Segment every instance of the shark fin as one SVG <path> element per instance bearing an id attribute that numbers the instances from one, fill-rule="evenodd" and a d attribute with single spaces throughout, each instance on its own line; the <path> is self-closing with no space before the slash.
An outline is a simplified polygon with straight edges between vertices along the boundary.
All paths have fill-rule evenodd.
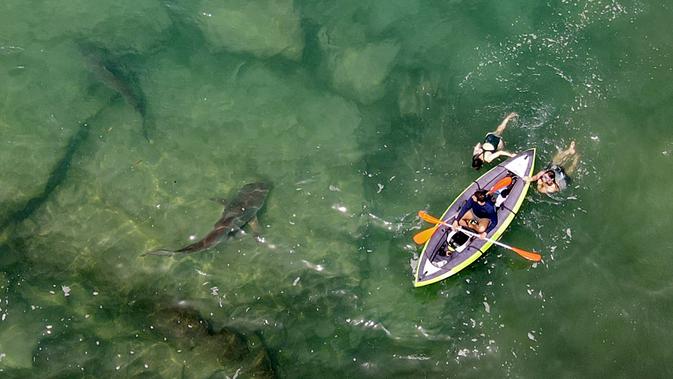
<path id="1" fill-rule="evenodd" d="M 259 234 L 260 230 L 259 220 L 258 220 L 257 216 L 254 216 L 247 224 L 250 228 L 254 235 L 256 236 Z"/>

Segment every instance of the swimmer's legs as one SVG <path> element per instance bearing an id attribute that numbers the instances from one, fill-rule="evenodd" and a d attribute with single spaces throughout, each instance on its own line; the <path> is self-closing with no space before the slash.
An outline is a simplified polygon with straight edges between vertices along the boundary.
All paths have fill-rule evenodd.
<path id="1" fill-rule="evenodd" d="M 513 112 L 508 115 L 503 120 L 493 133 L 494 134 L 500 137 L 502 136 L 502 134 L 505 130 L 509 121 L 518 116 L 515 112 Z"/>
<path id="2" fill-rule="evenodd" d="M 576 154 L 575 145 L 575 141 L 572 141 L 568 148 L 564 150 L 557 153 L 552 160 L 552 164 L 557 165 L 563 167 L 565 163 L 575 159 Z M 578 163 L 574 163 L 575 166 Z"/>
<path id="3" fill-rule="evenodd" d="M 579 154 L 575 154 L 573 157 L 572 161 L 565 170 L 568 175 L 572 175 L 573 171 L 574 172 L 578 165 L 580 160 L 580 156 Z"/>

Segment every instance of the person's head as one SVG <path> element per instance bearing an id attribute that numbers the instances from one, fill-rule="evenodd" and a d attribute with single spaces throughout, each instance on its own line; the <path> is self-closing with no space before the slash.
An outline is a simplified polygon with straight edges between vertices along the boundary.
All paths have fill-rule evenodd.
<path id="1" fill-rule="evenodd" d="M 481 204 L 483 205 L 486 202 L 487 192 L 486 190 L 477 190 L 473 195 L 476 201 Z"/>
<path id="2" fill-rule="evenodd" d="M 541 179 L 545 184 L 550 185 L 551 185 L 555 183 L 555 174 L 553 170 L 548 170 L 542 175 Z"/>
<path id="3" fill-rule="evenodd" d="M 482 160 L 480 155 L 474 155 L 472 159 L 472 167 L 477 170 L 480 170 L 483 164 L 483 160 Z"/>

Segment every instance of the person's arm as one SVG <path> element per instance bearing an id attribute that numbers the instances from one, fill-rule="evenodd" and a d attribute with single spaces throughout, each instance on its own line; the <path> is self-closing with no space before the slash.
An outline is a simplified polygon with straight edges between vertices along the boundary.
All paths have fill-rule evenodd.
<path id="1" fill-rule="evenodd" d="M 524 177 L 524 181 L 525 180 L 528 182 L 533 182 L 539 180 L 540 177 L 544 174 L 545 170 L 542 170 L 535 175 L 531 177 Z"/>
<path id="2" fill-rule="evenodd" d="M 499 157 L 502 156 L 514 157 L 516 155 L 509 152 L 503 150 L 493 153 L 487 152 L 484 156 L 484 162 L 485 160 L 488 164 L 489 163 Z"/>
<path id="3" fill-rule="evenodd" d="M 473 201 L 471 196 L 461 208 L 454 222 L 457 223 L 473 205 Z"/>
<path id="4" fill-rule="evenodd" d="M 482 149 L 481 143 L 478 143 L 474 146 L 473 151 L 473 157 L 480 154 L 483 150 Z"/>
<path id="5" fill-rule="evenodd" d="M 497 215 L 497 214 L 494 208 L 493 207 L 493 211 L 489 216 L 490 222 L 485 232 L 486 234 L 490 233 L 490 231 L 494 229 L 498 222 Z"/>

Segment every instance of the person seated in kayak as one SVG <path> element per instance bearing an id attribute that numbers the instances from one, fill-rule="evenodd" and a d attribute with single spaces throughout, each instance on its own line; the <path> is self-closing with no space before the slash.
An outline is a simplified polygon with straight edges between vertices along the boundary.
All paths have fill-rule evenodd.
<path id="1" fill-rule="evenodd" d="M 579 162 L 580 156 L 575 149 L 575 141 L 572 141 L 567 149 L 557 153 L 550 164 L 543 170 L 531 177 L 524 178 L 530 182 L 537 182 L 537 189 L 540 193 L 551 194 L 564 190 L 567 186 L 570 179 L 569 175 L 574 172 Z"/>
<path id="2" fill-rule="evenodd" d="M 515 154 L 508 152 L 504 150 L 505 144 L 502 135 L 507 126 L 508 122 L 517 117 L 517 113 L 513 112 L 507 115 L 495 131 L 487 133 L 483 141 L 474 146 L 473 150 L 472 167 L 478 170 L 481 168 L 484 162 L 489 163 L 501 156 L 513 157 Z"/>
<path id="3" fill-rule="evenodd" d="M 466 202 L 460 210 L 457 216 L 451 224 L 455 227 L 461 227 L 466 228 L 480 234 L 480 238 L 485 238 L 488 233 L 496 227 L 497 223 L 497 214 L 492 200 L 485 190 L 477 190 Z"/>

